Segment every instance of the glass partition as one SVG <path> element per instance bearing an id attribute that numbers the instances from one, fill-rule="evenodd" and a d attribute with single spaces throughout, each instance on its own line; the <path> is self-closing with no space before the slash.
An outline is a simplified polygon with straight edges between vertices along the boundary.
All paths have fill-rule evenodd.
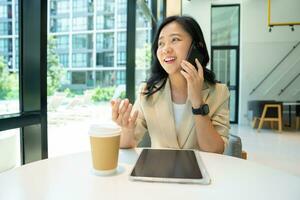
<path id="1" fill-rule="evenodd" d="M 2 1 L 0 5 L 0 115 L 14 113 L 18 113 L 20 109 L 19 108 L 19 65 L 19 50 L 19 46 L 18 17 L 18 5 L 16 1 Z"/>

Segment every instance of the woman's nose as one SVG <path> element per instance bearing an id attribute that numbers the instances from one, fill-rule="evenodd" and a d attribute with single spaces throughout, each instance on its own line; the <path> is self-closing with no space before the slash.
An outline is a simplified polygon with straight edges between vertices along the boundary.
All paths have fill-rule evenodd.
<path id="1" fill-rule="evenodd" d="M 163 49 L 163 53 L 170 53 L 172 50 L 172 48 L 168 45 L 166 45 Z"/>

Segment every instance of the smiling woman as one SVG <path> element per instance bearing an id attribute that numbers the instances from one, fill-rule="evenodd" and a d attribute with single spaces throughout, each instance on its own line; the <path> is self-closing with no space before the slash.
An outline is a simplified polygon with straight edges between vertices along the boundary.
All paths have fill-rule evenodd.
<path id="1" fill-rule="evenodd" d="M 154 61 L 151 70 L 151 74 L 146 83 L 142 85 L 139 96 L 133 106 L 127 99 L 122 101 L 118 100 L 111 101 L 112 109 L 112 118 L 116 123 L 122 127 L 121 143 L 121 147 L 126 148 L 136 146 L 147 131 L 150 135 L 152 147 L 159 148 L 192 149 L 197 149 L 212 152 L 223 153 L 228 141 L 229 119 L 229 111 L 228 106 L 229 92 L 225 85 L 217 83 L 212 72 L 206 68 L 209 58 L 202 31 L 199 25 L 193 18 L 186 16 L 172 16 L 165 19 L 159 27 L 152 46 L 153 56 Z M 201 49 L 203 59 L 202 66 L 196 58 L 197 68 L 187 61 L 187 56 L 192 42 L 196 43 Z"/>

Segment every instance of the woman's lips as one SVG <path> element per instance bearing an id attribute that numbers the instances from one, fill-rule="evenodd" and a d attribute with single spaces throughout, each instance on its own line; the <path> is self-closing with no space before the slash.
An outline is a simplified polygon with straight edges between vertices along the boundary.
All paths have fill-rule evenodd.
<path id="1" fill-rule="evenodd" d="M 164 60 L 164 62 L 169 63 L 167 64 L 175 62 L 176 58 L 177 57 L 166 57 Z"/>

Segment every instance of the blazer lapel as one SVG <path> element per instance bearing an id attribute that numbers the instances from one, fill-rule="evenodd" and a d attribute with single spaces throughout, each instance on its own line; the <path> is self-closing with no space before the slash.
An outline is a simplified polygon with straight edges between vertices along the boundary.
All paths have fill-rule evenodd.
<path id="1" fill-rule="evenodd" d="M 159 125 L 161 132 L 162 135 L 161 140 L 162 138 L 164 144 L 167 144 L 168 147 L 173 148 L 179 148 L 176 134 L 174 118 L 171 95 L 169 80 L 167 80 L 165 87 L 160 91 L 161 93 L 157 95 L 157 98 L 155 104 L 156 117 L 161 120 L 159 120 Z"/>

